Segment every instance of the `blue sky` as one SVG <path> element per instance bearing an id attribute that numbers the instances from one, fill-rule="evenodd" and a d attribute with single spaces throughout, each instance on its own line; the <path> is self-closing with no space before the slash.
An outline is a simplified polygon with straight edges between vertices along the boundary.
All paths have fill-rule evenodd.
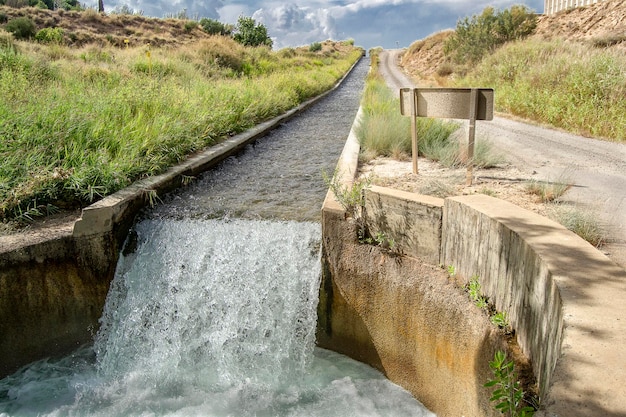
<path id="1" fill-rule="evenodd" d="M 105 11 L 110 12 L 124 5 L 147 16 L 162 17 L 186 10 L 188 16 L 195 18 L 212 18 L 222 22 L 235 24 L 239 16 L 250 16 L 266 26 L 276 49 L 289 46 L 299 46 L 329 39 L 337 40 L 354 39 L 356 44 L 367 49 L 378 46 L 388 49 L 409 46 L 412 42 L 444 29 L 454 28 L 458 19 L 479 13 L 488 5 L 502 10 L 514 4 L 522 4 L 539 13 L 543 12 L 544 0 L 346 0 L 286 0 L 209 0 L 205 1 L 189 0 L 104 0 Z M 81 3 L 89 7 L 97 7 L 97 0 L 86 0 Z"/>

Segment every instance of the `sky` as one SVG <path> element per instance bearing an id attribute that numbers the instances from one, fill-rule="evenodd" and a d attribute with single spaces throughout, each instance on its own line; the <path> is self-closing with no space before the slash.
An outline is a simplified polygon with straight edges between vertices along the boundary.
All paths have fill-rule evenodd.
<path id="1" fill-rule="evenodd" d="M 236 25 L 239 16 L 251 17 L 266 27 L 276 49 L 308 45 L 326 40 L 342 40 L 353 39 L 356 45 L 368 49 L 379 46 L 388 49 L 407 47 L 413 42 L 445 29 L 453 29 L 459 19 L 478 14 L 488 5 L 501 10 L 516 4 L 522 4 L 539 13 L 543 12 L 544 0 L 306 0 L 204 0 L 104 0 L 105 11 L 109 13 L 124 5 L 135 11 L 151 17 L 167 17 L 186 11 L 187 16 L 194 19 L 209 18 Z M 97 0 L 83 0 L 81 4 L 97 8 Z"/>

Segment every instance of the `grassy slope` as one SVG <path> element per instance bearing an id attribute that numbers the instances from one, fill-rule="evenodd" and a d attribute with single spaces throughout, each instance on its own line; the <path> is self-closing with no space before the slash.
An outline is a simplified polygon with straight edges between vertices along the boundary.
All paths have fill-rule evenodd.
<path id="1" fill-rule="evenodd" d="M 552 16 L 541 16 L 535 36 L 526 40 L 505 45 L 486 58 L 478 65 L 469 69 L 456 67 L 450 64 L 443 53 L 443 43 L 451 32 L 442 32 L 413 43 L 403 58 L 403 65 L 409 73 L 426 85 L 444 85 L 492 87 L 496 89 L 496 110 L 545 124 L 549 124 L 578 134 L 622 142 L 626 140 L 626 102 L 623 98 L 626 94 L 626 43 L 623 35 L 619 36 L 618 17 L 626 12 L 626 4 L 616 0 L 608 0 L 593 6 L 575 9 Z"/>

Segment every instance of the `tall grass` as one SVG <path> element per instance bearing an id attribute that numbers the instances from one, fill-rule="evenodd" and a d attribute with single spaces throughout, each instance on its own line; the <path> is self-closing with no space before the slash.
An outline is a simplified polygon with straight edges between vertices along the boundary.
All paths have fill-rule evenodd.
<path id="1" fill-rule="evenodd" d="M 285 111 L 331 87 L 342 76 L 362 53 L 358 48 L 350 48 L 330 54 L 297 53 L 287 58 L 269 50 L 242 48 L 226 37 L 214 41 L 216 54 L 207 53 L 212 46 L 202 43 L 178 49 L 123 49 L 92 47 L 76 50 L 66 49 L 52 61 L 47 47 L 18 42 L 18 49 L 0 46 L 0 205 L 0 219 L 9 220 L 17 218 L 30 208 L 49 204 L 61 207 L 77 207 L 118 190 L 138 179 L 159 173 L 191 154 Z M 230 62 L 223 58 L 225 51 L 231 51 Z"/>
<path id="2" fill-rule="evenodd" d="M 460 80 L 458 84 L 497 88 L 496 103 L 497 110 L 556 126 L 586 136 L 601 137 L 620 142 L 626 141 L 626 65 L 626 56 L 606 49 L 597 49 L 588 45 L 566 42 L 560 40 L 544 41 L 532 40 L 507 44 L 485 59 L 464 79 Z"/>

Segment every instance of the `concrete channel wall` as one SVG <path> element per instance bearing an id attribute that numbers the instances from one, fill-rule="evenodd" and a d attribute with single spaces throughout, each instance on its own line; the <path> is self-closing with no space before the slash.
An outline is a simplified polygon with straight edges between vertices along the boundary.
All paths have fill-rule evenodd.
<path id="1" fill-rule="evenodd" d="M 496 309 L 507 313 L 523 354 L 529 359 L 538 382 L 542 401 L 540 416 L 626 416 L 626 378 L 623 367 L 626 360 L 626 272 L 582 239 L 555 222 L 504 201 L 484 195 L 459 196 L 443 200 L 379 187 L 365 190 L 362 222 L 347 219 L 342 207 L 330 191 L 323 206 L 323 270 L 318 323 L 318 342 L 324 347 L 342 352 L 379 368 L 392 380 L 408 389 L 439 416 L 492 415 L 487 392 L 480 387 L 491 376 L 485 366 L 498 346 L 492 334 L 475 326 L 477 318 L 460 315 L 463 307 L 453 291 L 430 270 L 415 264 L 417 258 L 433 265 L 453 266 L 465 282 L 475 275 Z M 371 235 L 381 232 L 395 241 L 400 258 L 375 246 L 358 243 L 357 231 L 364 223 Z M 339 173 L 357 173 L 354 163 L 355 138 L 351 135 L 337 167 Z M 351 187 L 356 176 L 343 174 L 344 186 Z M 432 277 L 428 284 L 416 273 Z"/>

